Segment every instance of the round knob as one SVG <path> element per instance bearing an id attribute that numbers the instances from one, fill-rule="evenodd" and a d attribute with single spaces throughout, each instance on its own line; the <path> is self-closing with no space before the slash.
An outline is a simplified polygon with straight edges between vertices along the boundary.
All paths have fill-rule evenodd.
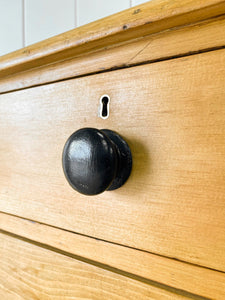
<path id="1" fill-rule="evenodd" d="M 106 129 L 100 130 L 93 128 L 83 128 L 73 133 L 66 142 L 63 152 L 63 168 L 65 176 L 72 187 L 79 192 L 86 195 L 95 195 L 103 192 L 106 190 L 114 190 L 122 186 L 128 178 L 130 174 L 132 166 L 132 158 L 130 149 L 128 145 L 121 136 L 114 132 Z"/>

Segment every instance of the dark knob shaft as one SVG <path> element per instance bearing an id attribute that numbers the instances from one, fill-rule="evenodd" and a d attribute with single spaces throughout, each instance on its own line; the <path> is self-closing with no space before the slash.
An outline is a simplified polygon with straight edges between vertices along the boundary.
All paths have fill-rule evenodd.
<path id="1" fill-rule="evenodd" d="M 121 136 L 114 132 L 106 129 L 100 130 L 93 128 L 83 128 L 73 133 L 66 142 L 63 152 L 63 168 L 65 176 L 72 187 L 79 192 L 86 195 L 95 195 L 103 192 L 106 190 L 114 190 L 122 186 L 128 178 L 130 174 L 132 166 L 132 158 L 130 149 L 128 145 Z"/>

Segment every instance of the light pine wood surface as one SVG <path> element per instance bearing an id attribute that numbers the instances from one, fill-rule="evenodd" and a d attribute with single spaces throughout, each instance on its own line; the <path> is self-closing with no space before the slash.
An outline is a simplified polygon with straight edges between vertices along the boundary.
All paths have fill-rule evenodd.
<path id="1" fill-rule="evenodd" d="M 4 77 L 10 75 L 30 69 L 57 62 L 80 55 L 112 45 L 128 41 L 137 38 L 179 26 L 185 25 L 211 18 L 225 13 L 225 0 L 172 0 L 158 0 L 148 2 L 95 22 L 79 27 L 75 29 L 6 55 L 0 58 L 0 77 Z"/>
<path id="2" fill-rule="evenodd" d="M 165 289 L 158 284 L 150 285 L 97 267 L 51 251 L 36 246 L 13 238 L 0 233 L 0 255 L 1 259 L 0 278 L 0 294 L 1 300 L 34 300 L 38 299 L 47 300 L 52 299 L 57 300 L 82 299 L 103 300 L 116 299 L 120 300 L 137 299 L 164 299 L 168 300 L 185 299 L 190 299 L 190 297 L 184 293 L 177 294 Z M 193 295 L 193 299 L 203 299 Z"/>
<path id="3" fill-rule="evenodd" d="M 77 257 L 89 260 L 96 263 L 104 268 L 110 268 L 114 270 L 119 270 L 124 273 L 128 272 L 134 276 L 148 279 L 178 290 L 182 290 L 191 294 L 195 294 L 207 298 L 224 300 L 225 296 L 225 273 L 216 271 L 160 256 L 103 241 L 73 233 L 36 222 L 5 214 L 0 212 L 0 228 L 6 232 L 13 233 L 19 236 L 24 237 L 29 240 L 66 253 L 71 254 Z"/>
<path id="4" fill-rule="evenodd" d="M 225 300 L 225 104 L 225 0 L 154 0 L 141 5 L 30 46 L 0 58 L 0 296 L 0 300 L 23 299 L 170 299 Z M 133 170 L 128 182 L 118 190 L 91 197 L 83 196 L 73 191 L 64 177 L 61 164 L 63 146 L 72 132 L 83 127 L 108 128 L 119 132 L 130 145 L 133 156 Z M 106 121 L 98 117 L 99 98 L 104 94 L 110 95 L 110 116 Z"/>
<path id="5" fill-rule="evenodd" d="M 0 58 L 0 295 L 0 300 L 21 299 L 172 299 L 225 300 L 225 107 L 224 103 L 225 95 L 225 0 L 155 0 L 22 49 Z M 119 132 L 130 145 L 133 156 L 133 171 L 128 181 L 121 189 L 92 197 L 87 197 L 77 194 L 67 183 L 62 171 L 61 160 L 63 146 L 70 133 L 82 127 L 108 128 Z M 106 93 L 111 97 L 109 118 L 103 121 L 98 116 L 99 97 Z"/>
<path id="6" fill-rule="evenodd" d="M 87 235 L 200 265 L 223 271 L 225 270 L 225 217 L 224 186 L 225 174 L 225 108 L 224 104 L 225 92 L 225 49 L 211 52 L 98 75 L 81 78 L 29 89 L 0 96 L 0 127 L 1 141 L 0 148 L 1 164 L 0 168 L 1 194 L 0 210 Z M 88 197 L 80 195 L 71 189 L 64 177 L 61 164 L 62 149 L 66 140 L 73 131 L 88 126 L 100 128 L 109 128 L 119 132 L 128 142 L 132 150 L 134 163 L 132 174 L 125 186 L 115 192 L 107 192 L 95 197 Z M 98 117 L 98 105 L 100 96 L 106 93 L 111 97 L 110 116 L 105 122 Z"/>
<path id="7" fill-rule="evenodd" d="M 66 59 L 62 61 L 53 63 L 49 65 L 40 66 L 36 68 L 31 68 L 24 72 L 15 73 L 10 76 L 0 78 L 0 93 L 21 89 L 28 87 L 47 83 L 68 78 L 77 77 L 87 74 L 102 72 L 112 69 L 116 69 L 128 67 L 143 63 L 172 58 L 178 56 L 184 56 L 192 53 L 208 51 L 210 49 L 214 49 L 223 48 L 225 44 L 225 35 L 223 34 L 225 30 L 225 23 L 224 16 L 220 16 L 212 19 L 180 27 L 175 28 L 146 36 L 117 45 L 108 46 L 101 50 L 86 54 L 70 59 Z"/>

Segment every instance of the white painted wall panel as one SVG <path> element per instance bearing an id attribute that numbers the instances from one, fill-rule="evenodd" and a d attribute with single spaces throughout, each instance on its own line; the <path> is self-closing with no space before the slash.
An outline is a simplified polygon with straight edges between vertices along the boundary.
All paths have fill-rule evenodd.
<path id="1" fill-rule="evenodd" d="M 132 6 L 135 6 L 149 1 L 150 0 L 132 0 Z"/>
<path id="2" fill-rule="evenodd" d="M 13 51 L 23 47 L 23 17 L 22 0 L 0 0 L 0 55 L 2 55 Z"/>
<path id="3" fill-rule="evenodd" d="M 112 0 L 114 1 L 108 0 L 77 0 L 77 25 L 80 26 L 91 22 L 123 10 L 128 9 L 130 6 L 130 0 Z"/>
<path id="4" fill-rule="evenodd" d="M 74 28 L 75 26 L 75 0 L 25 0 L 25 45 L 29 45 L 34 43 L 64 32 Z"/>

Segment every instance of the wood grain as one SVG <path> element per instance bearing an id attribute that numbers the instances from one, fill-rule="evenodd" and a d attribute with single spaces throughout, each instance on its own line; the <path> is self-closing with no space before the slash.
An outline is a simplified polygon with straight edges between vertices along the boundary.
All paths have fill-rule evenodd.
<path id="1" fill-rule="evenodd" d="M 26 238 L 35 242 L 41 243 L 49 247 L 53 247 L 61 251 L 72 254 L 81 258 L 85 258 L 111 268 L 125 272 L 163 284 L 167 286 L 188 292 L 192 294 L 196 294 L 202 297 L 213 299 L 219 299 L 223 300 L 225 297 L 225 273 L 218 272 L 179 261 L 118 245 L 73 233 L 46 225 L 2 213 L 0 213 L 0 229 Z"/>
<path id="2" fill-rule="evenodd" d="M 35 68 L 30 69 L 25 72 L 16 73 L 0 79 L 0 93 L 11 91 L 37 85 L 43 84 L 68 78 L 77 77 L 88 74 L 106 71 L 112 69 L 116 69 L 128 67 L 146 62 L 150 62 L 158 60 L 168 59 L 175 56 L 183 56 L 192 53 L 206 51 L 210 49 L 214 49 L 225 46 L 225 23 L 224 16 L 222 16 L 205 21 L 202 21 L 191 25 L 180 28 L 176 27 L 165 31 L 136 39 L 122 44 L 106 47 L 102 50 L 91 52 L 93 53 L 84 54 L 78 57 L 57 62 Z"/>
<path id="3" fill-rule="evenodd" d="M 0 233 L 0 254 L 1 258 L 0 281 L 0 296 L 2 300 L 15 299 L 31 300 L 34 299 L 61 299 L 65 300 L 70 299 L 97 299 L 101 300 L 116 299 L 186 299 L 190 297 L 175 294 L 165 289 L 143 283 L 82 262 L 66 256 L 36 246 L 7 236 Z"/>
<path id="4" fill-rule="evenodd" d="M 0 96 L 0 182 L 0 210 L 6 212 L 102 239 L 223 271 L 225 270 L 225 217 L 225 184 L 225 108 L 224 104 L 225 92 L 225 50 L 219 50 L 208 53 L 117 71 L 62 82 L 25 90 Z M 96 197 L 88 197 L 80 195 L 70 188 L 64 177 L 61 164 L 61 157 L 64 144 L 71 133 L 79 128 L 88 127 L 109 128 L 119 132 L 128 142 L 132 150 L 134 164 L 131 176 L 125 186 L 113 192 L 106 192 Z M 110 117 L 105 121 L 97 117 L 99 98 L 105 93 L 111 96 Z"/>
<path id="5" fill-rule="evenodd" d="M 61 61 L 67 59 L 87 53 L 91 51 L 101 49 L 105 47 L 147 35 L 178 26 L 185 25 L 220 15 L 225 13 L 225 0 L 186 0 L 181 1 L 177 0 L 173 1 L 169 0 L 158 0 L 156 1 L 150 1 L 134 8 L 129 9 L 98 21 L 91 23 L 27 47 L 6 55 L 0 58 L 0 77 L 3 77 L 37 67 Z"/>

